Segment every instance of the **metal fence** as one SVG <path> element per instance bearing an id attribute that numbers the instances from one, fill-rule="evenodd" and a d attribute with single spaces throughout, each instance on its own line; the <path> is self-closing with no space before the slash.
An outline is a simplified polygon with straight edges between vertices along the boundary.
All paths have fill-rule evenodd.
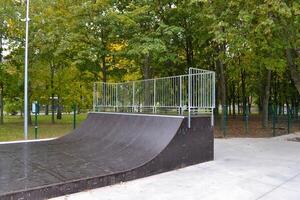
<path id="1" fill-rule="evenodd" d="M 94 85 L 94 100 L 93 107 L 95 112 L 123 112 L 144 113 L 163 114 L 184 115 L 188 116 L 189 126 L 191 128 L 191 117 L 197 115 L 211 115 L 212 126 L 214 121 L 213 110 L 215 107 L 215 72 L 201 69 L 189 68 L 189 74 L 185 75 L 176 76 L 152 79 L 119 83 L 96 82 Z"/>

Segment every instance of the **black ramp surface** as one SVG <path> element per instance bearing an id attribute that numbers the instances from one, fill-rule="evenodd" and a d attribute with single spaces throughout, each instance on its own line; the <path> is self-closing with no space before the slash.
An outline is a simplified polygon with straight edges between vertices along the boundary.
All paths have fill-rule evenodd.
<path id="1" fill-rule="evenodd" d="M 193 129 L 186 129 L 187 119 L 180 117 L 101 113 L 90 113 L 86 121 L 82 123 L 80 127 L 70 134 L 55 140 L 39 142 L 0 145 L 0 199 L 16 199 L 20 198 L 31 199 L 42 199 L 108 185 L 154 174 L 189 165 L 213 159 L 213 137 L 208 118 L 193 118 Z"/>

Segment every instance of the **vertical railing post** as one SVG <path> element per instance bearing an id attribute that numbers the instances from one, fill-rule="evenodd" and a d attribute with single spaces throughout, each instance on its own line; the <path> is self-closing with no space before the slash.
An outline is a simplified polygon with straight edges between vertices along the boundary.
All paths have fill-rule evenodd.
<path id="1" fill-rule="evenodd" d="M 182 76 L 180 76 L 179 89 L 180 90 L 179 93 L 179 102 L 180 100 L 179 105 L 180 105 L 179 110 L 179 114 L 182 115 L 183 115 L 182 104 Z"/>
<path id="2" fill-rule="evenodd" d="M 39 138 L 38 137 L 38 119 L 39 109 L 39 105 L 37 101 L 35 101 L 34 104 L 35 110 L 34 108 L 35 122 L 35 139 Z"/>
<path id="3" fill-rule="evenodd" d="M 115 100 L 116 100 L 115 104 L 117 113 L 118 111 L 118 84 L 115 84 L 116 88 L 115 87 L 116 91 L 116 95 L 115 93 L 116 97 Z"/>
<path id="4" fill-rule="evenodd" d="M 154 90 L 153 103 L 153 113 L 156 113 L 156 81 L 154 78 L 154 84 L 153 88 L 154 86 Z"/>
<path id="5" fill-rule="evenodd" d="M 93 94 L 93 112 L 96 112 L 96 83 L 94 83 Z"/>
<path id="6" fill-rule="evenodd" d="M 214 127 L 214 108 L 211 108 L 211 126 Z"/>
<path id="7" fill-rule="evenodd" d="M 101 109 L 103 109 L 102 111 L 106 112 L 104 111 L 106 111 L 107 101 L 107 90 L 106 83 L 102 83 L 102 89 L 101 93 L 103 94 L 101 94 L 102 100 L 101 106 L 103 106 L 99 108 L 101 112 Z"/>
<path id="8" fill-rule="evenodd" d="M 291 132 L 291 109 L 288 105 L 287 107 L 287 111 L 288 123 L 288 134 L 292 133 Z"/>
<path id="9" fill-rule="evenodd" d="M 212 93 L 212 107 L 216 108 L 215 107 L 215 99 L 216 101 L 215 96 L 215 89 L 216 85 L 215 80 L 215 72 L 213 72 L 212 89 L 213 90 Z"/>
<path id="10" fill-rule="evenodd" d="M 211 101 L 212 105 L 211 103 L 212 109 L 212 119 L 213 123 L 212 121 L 212 126 L 214 126 L 214 115 L 215 101 L 215 84 L 216 86 L 215 81 L 215 72 L 212 72 L 212 101 L 211 99 L 212 103 Z"/>
<path id="11" fill-rule="evenodd" d="M 132 89 L 133 87 L 132 94 L 133 92 L 132 96 L 133 100 L 132 98 L 132 112 L 135 112 L 135 82 L 133 82 L 133 86 Z"/>
<path id="12" fill-rule="evenodd" d="M 191 69 L 189 69 L 188 82 L 188 128 L 191 128 L 191 75 L 192 77 L 191 73 Z"/>
<path id="13" fill-rule="evenodd" d="M 123 91 L 123 83 L 118 84 L 108 83 L 94 83 L 93 87 L 93 108 L 94 112 L 101 111 L 99 110 L 107 111 L 105 108 L 113 109 L 117 112 L 128 110 L 126 112 L 142 112 L 141 108 L 150 108 L 150 112 L 157 113 L 161 112 L 166 113 L 171 109 L 179 115 L 188 115 L 188 126 L 190 129 L 192 117 L 198 115 L 202 112 L 204 113 L 211 112 L 211 126 L 214 126 L 214 117 L 216 81 L 215 80 L 215 72 L 204 71 L 197 69 L 189 68 L 188 75 L 162 78 L 158 83 L 157 79 L 141 81 L 135 81 L 126 83 L 126 91 Z M 153 92 L 150 97 L 144 94 L 145 93 Z M 150 88 L 146 87 L 144 82 L 149 83 Z"/>

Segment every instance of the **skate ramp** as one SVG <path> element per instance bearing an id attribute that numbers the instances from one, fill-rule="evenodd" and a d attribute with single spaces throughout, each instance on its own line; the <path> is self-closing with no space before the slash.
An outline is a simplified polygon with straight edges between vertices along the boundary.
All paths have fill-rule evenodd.
<path id="1" fill-rule="evenodd" d="M 49 141 L 0 145 L 0 199 L 43 199 L 63 195 L 131 180 L 206 161 L 213 160 L 213 136 L 209 118 L 203 117 L 192 118 L 192 129 L 187 129 L 187 118 L 176 116 L 166 116 L 135 114 L 107 113 L 90 113 L 80 127 L 64 137 Z"/>

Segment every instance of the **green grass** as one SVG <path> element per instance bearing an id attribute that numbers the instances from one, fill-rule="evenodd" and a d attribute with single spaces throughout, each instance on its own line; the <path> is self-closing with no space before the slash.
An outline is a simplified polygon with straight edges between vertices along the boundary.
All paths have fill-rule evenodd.
<path id="1" fill-rule="evenodd" d="M 62 136 L 70 132 L 73 128 L 73 115 L 64 114 L 61 121 L 55 118 L 55 124 L 51 123 L 51 115 L 46 116 L 42 115 L 38 117 L 38 139 L 46 138 L 50 138 Z M 0 141 L 9 141 L 22 140 L 24 139 L 23 122 L 23 118 L 19 116 L 5 116 L 3 125 L 0 125 Z M 81 122 L 85 120 L 88 114 L 78 114 L 77 117 L 77 128 Z M 34 125 L 29 126 L 28 139 L 34 139 Z M 35 116 L 32 116 L 33 121 Z"/>

